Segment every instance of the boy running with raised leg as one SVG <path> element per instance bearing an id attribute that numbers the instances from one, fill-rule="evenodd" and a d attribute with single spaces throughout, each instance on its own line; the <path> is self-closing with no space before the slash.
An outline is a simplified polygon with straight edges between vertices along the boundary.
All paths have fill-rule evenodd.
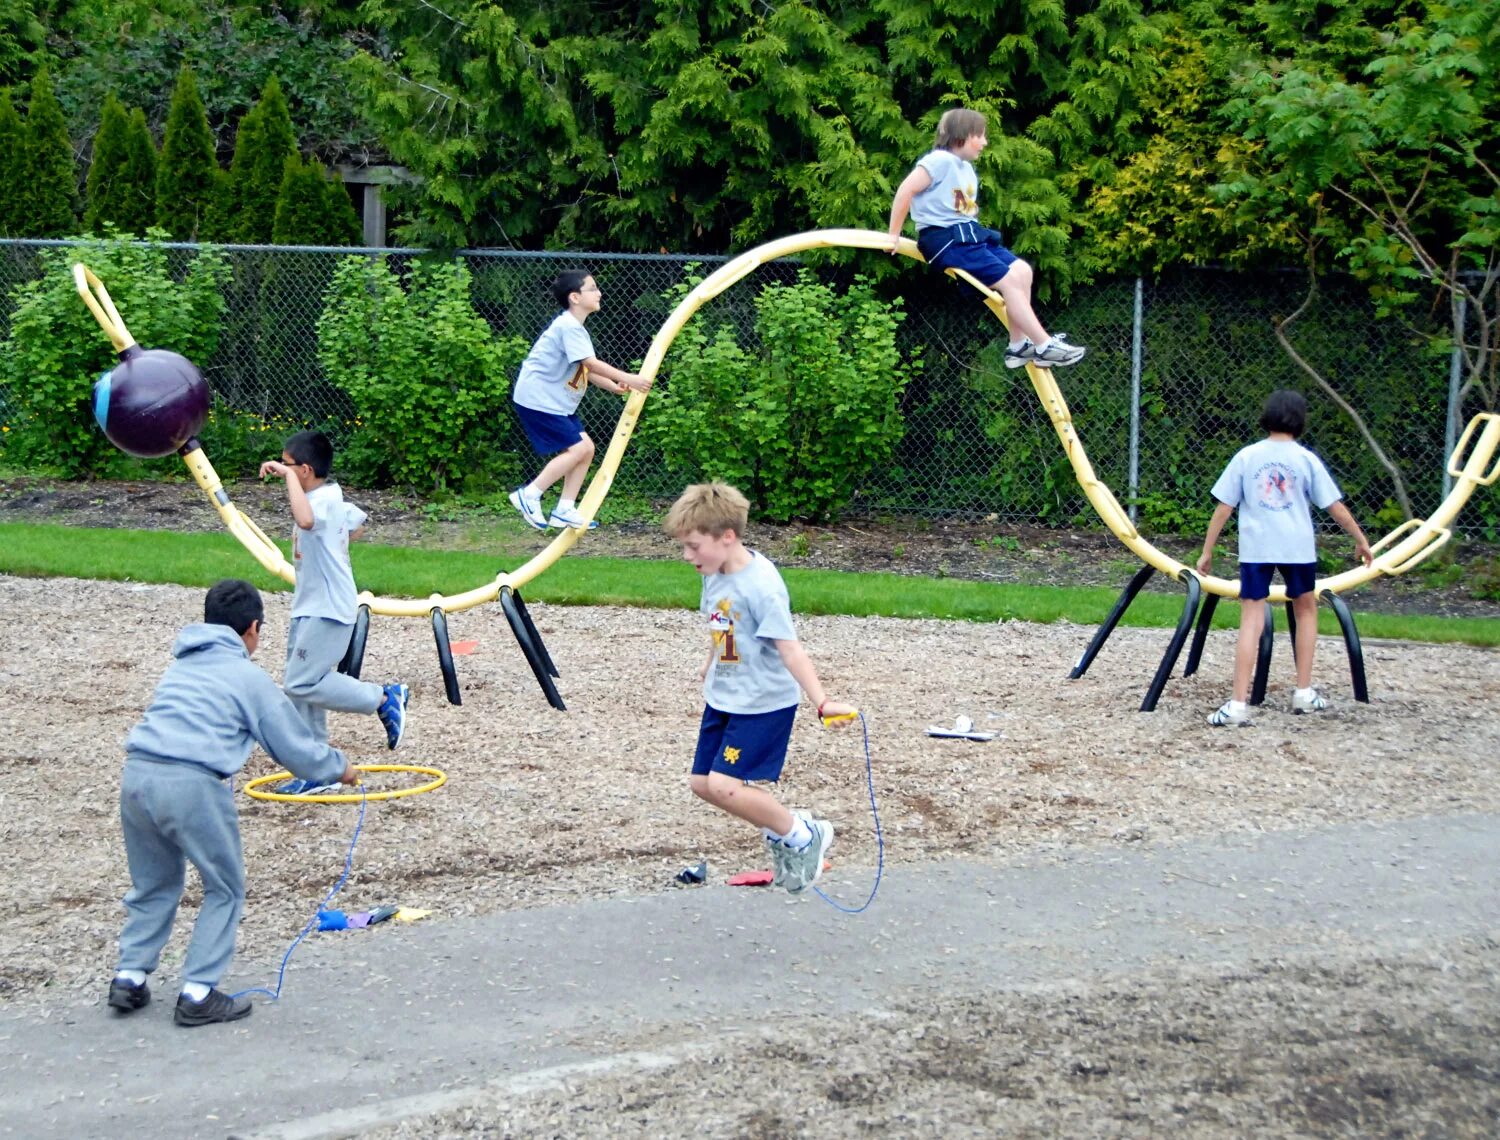
<path id="1" fill-rule="evenodd" d="M 821 719 L 853 716 L 855 708 L 828 698 L 794 628 L 787 591 L 774 563 L 741 542 L 748 520 L 748 502 L 738 490 L 721 482 L 689 486 L 669 511 L 664 529 L 681 544 L 683 557 L 703 576 L 700 611 L 710 634 L 709 653 L 702 671 L 705 706 L 689 784 L 694 794 L 714 806 L 761 829 L 774 867 L 773 884 L 796 894 L 808 889 L 822 874 L 825 855 L 835 836 L 830 822 L 786 809 L 761 783 L 780 779 L 800 696 L 805 693 Z"/>

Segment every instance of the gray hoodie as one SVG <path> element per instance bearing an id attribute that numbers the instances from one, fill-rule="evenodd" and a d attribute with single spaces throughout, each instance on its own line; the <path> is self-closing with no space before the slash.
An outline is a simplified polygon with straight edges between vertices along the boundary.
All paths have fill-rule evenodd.
<path id="1" fill-rule="evenodd" d="M 198 765 L 226 778 L 241 769 L 257 741 L 272 758 L 300 778 L 322 783 L 335 781 L 345 772 L 346 762 L 343 752 L 316 741 L 301 716 L 275 682 L 251 660 L 241 637 L 227 625 L 199 623 L 184 627 L 172 648 L 175 660 L 159 682 L 150 706 L 125 741 L 127 756 Z"/>

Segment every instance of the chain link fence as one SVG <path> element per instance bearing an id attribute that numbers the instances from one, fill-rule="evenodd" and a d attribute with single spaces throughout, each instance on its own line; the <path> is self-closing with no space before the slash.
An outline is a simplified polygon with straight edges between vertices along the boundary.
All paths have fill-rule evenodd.
<path id="1" fill-rule="evenodd" d="M 1276 387 L 1306 392 L 1312 411 L 1305 442 L 1325 458 L 1357 518 L 1374 534 L 1399 522 L 1395 476 L 1376 457 L 1355 422 L 1282 350 L 1271 323 L 1301 305 L 1307 284 L 1299 275 L 1180 270 L 1151 281 L 1119 278 L 1076 290 L 1068 300 L 1037 305 L 1045 325 L 1090 348 L 1082 364 L 1056 374 L 1094 468 L 1147 531 L 1185 533 L 1200 530 L 1212 508 L 1208 490 L 1233 451 L 1262 435 L 1257 425 L 1262 400 Z M 921 351 L 922 365 L 903 395 L 904 436 L 892 461 L 866 480 L 851 508 L 857 513 L 979 519 L 1060 526 L 1098 526 L 1024 372 L 1003 367 L 1004 333 L 970 288 L 914 265 L 880 284 L 906 311 L 897 339 L 904 352 Z M 351 401 L 318 367 L 316 328 L 332 273 L 344 257 L 381 257 L 402 274 L 423 251 L 219 246 L 230 267 L 221 337 L 212 359 L 198 361 L 222 410 L 262 422 L 273 451 L 285 434 L 312 424 L 342 439 L 356 419 Z M 1356 283 L 1327 280 L 1288 334 L 1299 355 L 1332 384 L 1391 458 L 1416 516 L 1429 514 L 1446 492 L 1445 461 L 1453 436 L 1481 406 L 1454 408 L 1453 360 L 1431 340 L 1447 328 L 1440 313 L 1424 328 L 1379 319 Z M 547 285 L 564 267 L 590 269 L 603 289 L 603 307 L 588 325 L 600 357 L 621 366 L 640 361 L 675 302 L 672 290 L 713 270 L 724 258 L 466 250 L 458 255 L 473 275 L 473 304 L 497 335 L 532 340 L 556 314 Z M 628 452 L 614 490 L 650 499 L 670 499 L 699 473 L 669 469 L 660 454 L 638 440 Z M 770 281 L 791 281 L 797 265 L 785 260 L 766 266 L 711 302 L 715 319 L 730 319 L 744 345 L 754 342 L 754 293 Z M 40 274 L 40 250 L 69 243 L 2 241 L 0 250 L 0 336 L 8 338 L 17 289 Z M 1477 494 L 1459 520 L 1459 531 L 1492 540 L 1500 529 L 1500 495 Z M 516 471 L 535 466 L 529 448 L 507 407 L 497 407 L 495 445 L 514 454 Z M 580 408 L 587 428 L 601 446 L 612 434 L 619 404 L 593 395 Z M 840 287 L 882 253 L 814 263 L 820 278 Z M 191 245 L 169 245 L 174 272 L 184 272 L 201 250 Z M 0 413 L 9 421 L 25 412 L 13 393 L 0 386 Z M 237 470 L 208 447 L 224 478 L 248 477 L 252 468 Z M 80 400 L 86 401 L 91 377 L 79 376 Z M 108 367 L 109 350 L 101 335 L 100 367 Z"/>

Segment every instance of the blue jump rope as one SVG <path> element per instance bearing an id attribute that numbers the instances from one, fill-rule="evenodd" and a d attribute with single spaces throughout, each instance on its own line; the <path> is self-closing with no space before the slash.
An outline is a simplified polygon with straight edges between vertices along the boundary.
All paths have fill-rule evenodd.
<path id="1" fill-rule="evenodd" d="M 868 909 L 875 899 L 883 874 L 884 849 L 883 834 L 879 816 L 873 780 L 873 770 L 869 739 L 868 726 L 863 713 L 855 713 L 860 721 L 866 767 L 867 787 L 877 843 L 877 872 L 869 894 L 863 903 L 857 907 L 846 907 L 825 893 L 817 885 L 813 888 L 819 897 L 844 914 L 858 914 Z"/>
<path id="2" fill-rule="evenodd" d="M 327 905 L 343 888 L 351 872 L 354 852 L 364 824 L 368 801 L 367 792 L 362 783 L 359 814 L 346 854 L 343 870 L 338 880 L 320 902 L 317 909 L 289 946 L 280 964 L 274 990 L 264 987 L 254 987 L 235 992 L 231 997 L 265 993 L 272 1001 L 279 1001 L 290 958 L 297 947 L 318 924 Z M 868 909 L 875 899 L 883 874 L 884 850 L 883 836 L 873 781 L 873 770 L 867 723 L 862 712 L 857 714 L 861 727 L 866 768 L 867 789 L 877 841 L 877 871 L 869 895 L 858 907 L 847 907 L 825 893 L 821 888 L 814 886 L 815 893 L 831 906 L 845 914 L 858 914 Z"/>
<path id="3" fill-rule="evenodd" d="M 299 944 L 318 924 L 325 908 L 344 886 L 352 869 L 354 851 L 364 823 L 368 801 L 365 786 L 361 784 L 360 808 L 355 829 L 350 841 L 342 873 L 336 883 L 320 902 L 316 911 L 289 946 L 281 962 L 274 990 L 263 987 L 256 987 L 239 991 L 230 997 L 237 997 L 249 994 L 266 994 L 273 1001 L 279 1000 L 289 959 Z"/>

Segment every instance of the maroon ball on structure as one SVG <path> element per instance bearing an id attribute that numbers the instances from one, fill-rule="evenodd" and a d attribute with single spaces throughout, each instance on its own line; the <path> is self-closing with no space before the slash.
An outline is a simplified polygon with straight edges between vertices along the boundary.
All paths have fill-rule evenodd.
<path id="1" fill-rule="evenodd" d="M 202 428 L 209 412 L 210 398 L 209 388 L 197 368 L 181 354 L 159 349 L 142 350 L 134 345 L 121 354 L 121 361 L 94 384 L 94 414 L 109 440 L 126 453 L 139 458 L 155 458 L 173 454 Z"/>

